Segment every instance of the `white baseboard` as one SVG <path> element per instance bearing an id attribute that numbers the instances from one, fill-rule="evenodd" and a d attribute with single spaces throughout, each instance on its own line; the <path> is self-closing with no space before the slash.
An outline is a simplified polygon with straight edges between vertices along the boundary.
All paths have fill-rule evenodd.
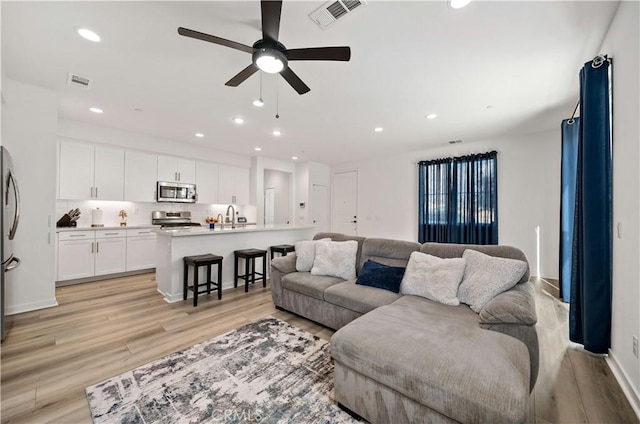
<path id="1" fill-rule="evenodd" d="M 58 306 L 58 304 L 55 298 L 51 299 L 37 302 L 26 303 L 17 305 L 8 306 L 5 311 L 5 315 L 12 315 L 32 311 L 47 308 Z"/>
<path id="2" fill-rule="evenodd" d="M 622 389 L 637 417 L 640 419 L 640 396 L 639 394 L 630 382 L 622 368 L 621 368 L 617 359 L 613 353 L 609 350 L 608 356 L 605 360 Z"/>

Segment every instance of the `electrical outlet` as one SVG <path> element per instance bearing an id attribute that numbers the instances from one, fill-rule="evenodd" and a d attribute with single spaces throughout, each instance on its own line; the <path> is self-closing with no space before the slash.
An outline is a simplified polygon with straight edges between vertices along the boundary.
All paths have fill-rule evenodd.
<path id="1" fill-rule="evenodd" d="M 634 356 L 637 358 L 638 358 L 638 338 L 637 336 L 633 336 L 633 348 L 632 346 Z"/>

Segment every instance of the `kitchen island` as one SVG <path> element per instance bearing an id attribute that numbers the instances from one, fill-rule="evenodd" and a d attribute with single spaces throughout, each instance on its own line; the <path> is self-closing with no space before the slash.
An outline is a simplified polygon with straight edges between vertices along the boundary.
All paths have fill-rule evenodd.
<path id="1" fill-rule="evenodd" d="M 234 250 L 253 248 L 263 249 L 269 251 L 269 246 L 281 244 L 291 244 L 303 240 L 310 240 L 317 231 L 316 226 L 288 225 L 274 225 L 268 226 L 253 225 L 242 228 L 222 228 L 217 227 L 213 230 L 206 227 L 198 227 L 174 229 L 159 229 L 151 230 L 157 235 L 156 242 L 156 274 L 157 288 L 168 303 L 183 301 L 183 257 L 211 253 L 223 257 L 223 268 L 222 273 L 223 289 L 233 287 L 234 267 Z M 256 268 L 260 271 L 261 264 L 259 258 L 256 262 Z M 190 271 L 189 276 L 192 285 L 192 277 Z M 238 284 L 245 284 L 242 280 Z M 271 258 L 269 253 L 266 258 Z M 201 272 L 200 276 L 207 273 Z"/>

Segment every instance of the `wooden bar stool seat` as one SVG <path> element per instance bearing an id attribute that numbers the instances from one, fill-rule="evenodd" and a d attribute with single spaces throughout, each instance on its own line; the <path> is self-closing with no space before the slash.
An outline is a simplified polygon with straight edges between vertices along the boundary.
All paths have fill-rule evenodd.
<path id="1" fill-rule="evenodd" d="M 263 283 L 263 287 L 266 287 L 266 267 L 267 251 L 260 249 L 251 248 L 234 251 L 234 287 L 237 287 L 239 278 L 245 280 L 245 292 L 248 292 L 249 283 L 253 284 L 257 280 L 262 280 Z M 256 272 L 255 265 L 255 258 L 262 258 L 262 273 Z M 239 260 L 241 257 L 245 262 L 245 275 L 239 275 Z"/>
<path id="2" fill-rule="evenodd" d="M 189 256 L 183 257 L 184 267 L 183 294 L 183 300 L 187 300 L 188 290 L 193 290 L 193 307 L 197 306 L 198 294 L 211 293 L 212 287 L 217 289 L 218 299 L 220 301 L 222 294 L 222 263 L 223 257 L 212 254 L 202 254 L 204 255 Z M 198 269 L 202 266 L 207 266 L 207 274 L 205 282 L 199 284 L 198 277 Z M 211 265 L 217 265 L 217 282 L 211 280 Z M 193 286 L 189 286 L 188 281 L 188 274 L 189 266 L 193 266 Z M 199 288 L 207 286 L 202 290 Z"/>
<path id="3" fill-rule="evenodd" d="M 275 259 L 274 258 L 274 253 L 279 253 L 283 256 L 287 256 L 287 253 L 291 253 L 295 251 L 295 247 L 292 245 L 286 244 L 284 244 L 280 245 L 270 246 L 271 256 L 271 260 Z"/>

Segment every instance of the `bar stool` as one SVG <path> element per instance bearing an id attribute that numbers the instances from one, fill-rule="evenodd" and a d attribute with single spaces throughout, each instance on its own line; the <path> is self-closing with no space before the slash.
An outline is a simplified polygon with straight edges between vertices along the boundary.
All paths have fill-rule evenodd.
<path id="1" fill-rule="evenodd" d="M 197 306 L 198 294 L 211 293 L 211 287 L 217 288 L 218 300 L 220 300 L 222 295 L 222 261 L 224 257 L 212 254 L 202 254 L 204 255 L 190 256 L 183 257 L 184 267 L 183 294 L 183 300 L 187 300 L 188 290 L 192 290 L 194 294 L 193 297 L 193 307 Z M 198 268 L 202 266 L 207 266 L 207 275 L 206 282 L 202 283 L 198 283 Z M 188 281 L 188 270 L 189 265 L 192 265 L 194 270 L 193 273 L 193 286 L 189 286 Z M 217 283 L 211 280 L 211 265 L 217 265 Z M 206 286 L 205 290 L 200 291 L 199 287 Z"/>
<path id="2" fill-rule="evenodd" d="M 238 279 L 244 279 L 245 283 L 245 292 L 248 292 L 248 287 L 250 282 L 253 283 L 257 280 L 263 279 L 263 287 L 266 287 L 266 267 L 267 251 L 265 250 L 250 248 L 251 249 L 246 249 L 234 251 L 234 287 L 237 287 L 238 283 Z M 238 275 L 238 266 L 240 257 L 245 260 L 245 275 Z M 255 258 L 262 258 L 263 266 L 263 272 L 261 273 L 256 272 L 255 267 Z M 260 276 L 257 279 L 256 276 Z"/>
<path id="3" fill-rule="evenodd" d="M 283 256 L 286 256 L 287 254 L 295 251 L 295 247 L 292 245 L 286 244 L 282 244 L 284 245 L 278 245 L 272 246 L 270 247 L 271 255 L 271 260 L 275 259 L 274 258 L 274 253 L 279 253 Z"/>

